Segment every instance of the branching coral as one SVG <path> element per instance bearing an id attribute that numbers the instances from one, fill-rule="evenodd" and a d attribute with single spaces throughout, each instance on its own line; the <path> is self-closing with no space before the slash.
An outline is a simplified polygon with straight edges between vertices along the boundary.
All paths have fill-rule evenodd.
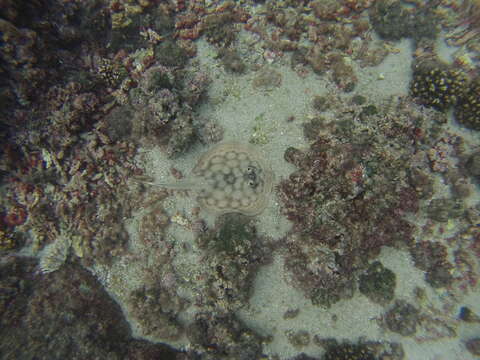
<path id="1" fill-rule="evenodd" d="M 52 243 L 45 247 L 41 256 L 39 266 L 41 272 L 46 273 L 50 273 L 55 271 L 59 269 L 65 262 L 69 253 L 71 243 L 70 239 L 63 235 L 61 235 Z"/>

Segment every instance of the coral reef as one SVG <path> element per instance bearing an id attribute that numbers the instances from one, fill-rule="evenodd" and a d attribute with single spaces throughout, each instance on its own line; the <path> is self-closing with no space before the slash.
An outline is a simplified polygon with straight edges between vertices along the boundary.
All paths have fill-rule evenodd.
<path id="1" fill-rule="evenodd" d="M 3 35 L 0 50 L 3 66 L 2 74 L 5 78 L 1 85 L 5 100 L 11 104 L 29 105 L 36 97 L 38 91 L 47 91 L 52 84 L 62 78 L 61 74 L 68 76 L 75 72 L 74 67 L 65 65 L 79 63 L 74 54 L 80 50 L 74 45 L 82 41 L 90 41 L 94 38 L 99 46 L 105 43 L 106 36 L 105 25 L 107 21 L 106 14 L 99 9 L 99 1 L 95 0 L 84 6 L 76 3 L 66 4 L 59 4 L 55 1 L 35 2 L 28 3 L 22 0 L 18 4 L 8 1 L 2 4 L 0 26 Z"/>
<path id="2" fill-rule="evenodd" d="M 109 32 L 110 36 L 109 43 L 109 47 L 115 52 L 122 50 L 133 51 L 141 47 L 153 46 L 162 39 L 171 36 L 174 30 L 174 21 L 169 14 L 171 10 L 166 6 L 154 6 L 153 1 L 145 0 L 136 1 L 118 0 L 109 0 L 110 4 L 108 12 L 111 18 Z M 165 53 L 161 56 L 172 56 Z"/>
<path id="3" fill-rule="evenodd" d="M 466 128 L 478 130 L 479 77 L 468 83 L 465 74 L 474 74 L 478 53 L 478 1 L 442 2 L 383 0 L 246 1 L 72 0 L 2 0 L 0 7 L 0 235 L 0 354 L 16 358 L 197 359 L 211 360 L 276 358 L 274 354 L 262 355 L 262 347 L 268 340 L 249 329 L 234 313 L 248 306 L 254 278 L 260 266 L 267 263 L 274 248 L 284 257 L 287 280 L 313 302 L 326 307 L 353 296 L 357 288 L 371 300 L 384 305 L 393 300 L 396 276 L 376 260 L 383 246 L 406 247 L 432 287 L 442 288 L 442 310 L 436 309 L 419 289 L 416 303 L 396 302 L 387 312 L 379 326 L 421 342 L 456 336 L 457 317 L 451 319 L 452 300 L 478 288 L 480 243 L 479 206 L 470 202 L 479 174 L 478 148 L 443 127 L 448 118 L 436 111 L 455 106 L 455 119 Z M 308 146 L 303 149 L 288 148 L 283 157 L 297 169 L 277 186 L 282 214 L 292 221 L 292 230 L 279 240 L 258 234 L 254 219 L 236 214 L 222 215 L 211 229 L 199 215 L 199 208 L 170 214 L 162 205 L 169 192 L 156 192 L 130 179 L 143 177 L 136 149 L 158 146 L 174 161 L 198 141 L 207 144 L 222 140 L 223 129 L 217 120 L 199 118 L 199 110 L 209 91 L 210 77 L 206 67 L 222 65 L 232 78 L 248 72 L 255 91 L 273 92 L 292 76 L 276 70 L 290 61 L 292 70 L 301 78 L 310 76 L 329 81 L 328 95 L 313 97 L 314 115 L 302 126 Z M 357 92 L 346 98 L 341 92 L 354 91 L 362 68 L 380 64 L 387 55 L 401 51 L 388 41 L 412 37 L 417 48 L 411 94 L 430 109 L 415 105 L 410 97 L 374 99 Z M 290 345 L 299 349 L 316 344 L 324 347 L 323 359 L 403 359 L 401 344 L 360 341 L 355 343 L 320 339 L 296 327 L 285 333 Z M 446 34 L 451 42 L 465 46 L 448 66 L 435 59 L 434 39 L 440 26 L 448 33 L 454 23 L 458 30 Z M 92 273 L 114 294 L 139 335 L 176 343 L 188 350 L 179 355 L 167 347 L 133 339 L 120 307 L 107 295 Z M 266 112 L 256 116 L 251 142 L 262 145 L 275 140 L 275 131 L 266 126 Z M 409 222 L 420 208 L 425 222 L 414 241 L 414 226 Z M 464 308 L 459 316 L 464 323 L 477 323 L 477 316 Z M 465 341 L 465 348 L 473 354 L 478 353 L 478 338 Z M 290 110 L 283 117 L 297 126 L 302 116 Z M 193 60 L 198 48 L 200 55 L 213 48 L 214 58 Z M 284 313 L 284 320 L 298 316 L 299 309 L 291 308 Z M 177 180 L 183 177 L 175 163 L 170 170 Z M 435 193 L 439 182 L 447 191 L 443 196 Z M 174 231 L 189 231 L 185 239 Z M 22 257 L 28 253 L 37 256 L 38 260 Z M 296 359 L 315 359 L 301 353 Z M 209 44 L 194 41 L 202 36 Z M 373 29 L 382 39 L 370 36 Z M 139 232 L 130 238 L 134 226 Z"/>
<path id="4" fill-rule="evenodd" d="M 470 84 L 469 88 L 466 91 L 464 96 L 459 99 L 458 103 L 455 107 L 454 114 L 457 121 L 464 126 L 470 129 L 476 130 L 480 130 L 480 76 L 477 76 Z"/>
<path id="5" fill-rule="evenodd" d="M 412 83 L 411 81 L 410 89 L 412 96 L 417 97 L 423 105 L 434 107 L 436 109 L 443 111 L 456 104 L 458 100 L 464 97 L 467 86 L 467 77 L 460 71 L 437 61 L 422 61 L 414 65 Z"/>
<path id="6" fill-rule="evenodd" d="M 344 265 L 337 260 L 338 255 L 326 247 L 316 246 L 313 244 L 305 244 L 305 241 L 300 242 L 299 239 L 293 239 L 289 245 L 289 252 L 285 262 L 285 268 L 291 273 L 293 285 L 301 289 L 307 297 L 311 299 L 312 303 L 328 307 L 343 298 L 348 298 L 352 297 L 355 286 L 354 280 L 347 270 L 348 263 Z M 294 245 L 295 242 L 299 243 Z"/>
<path id="7" fill-rule="evenodd" d="M 315 343 L 324 348 L 325 352 L 321 359 L 324 360 L 352 360 L 356 359 L 361 360 L 368 360 L 385 359 L 400 360 L 404 359 L 404 351 L 400 343 L 380 342 L 362 340 L 355 343 L 344 341 L 340 342 L 334 339 L 328 338 L 321 338 L 317 336 L 314 339 Z"/>
<path id="8" fill-rule="evenodd" d="M 344 343 L 336 346 L 328 347 L 326 352 L 323 357 L 324 360 L 338 360 L 342 359 L 349 360 L 375 360 L 375 356 L 366 346 Z"/>
<path id="9" fill-rule="evenodd" d="M 180 336 L 182 328 L 176 319 L 176 314 L 184 308 L 184 302 L 177 296 L 173 296 L 165 289 L 157 286 L 155 287 L 138 289 L 132 292 L 129 298 L 127 308 L 132 318 L 138 323 L 143 333 L 143 335 L 153 337 L 157 339 L 174 340 Z"/>
<path id="10" fill-rule="evenodd" d="M 184 67 L 188 60 L 188 54 L 186 50 L 178 45 L 176 42 L 168 40 L 161 43 L 157 45 L 155 49 L 156 59 L 161 65 L 169 67 Z"/>
<path id="11" fill-rule="evenodd" d="M 104 305 L 94 297 L 103 290 L 90 277 L 84 285 L 85 270 L 74 264 L 79 261 L 85 266 L 106 265 L 123 252 L 129 236 L 124 228 L 124 221 L 145 195 L 140 187 L 128 188 L 127 179 L 142 172 L 133 164 L 138 134 L 153 136 L 159 129 L 175 133 L 166 149 L 173 155 L 184 150 L 195 136 L 192 121 L 193 108 L 200 102 L 209 81 L 203 72 L 180 71 L 178 67 L 186 64 L 189 54 L 176 43 L 165 42 L 153 48 L 158 40 L 153 29 L 145 29 L 145 39 L 138 28 L 156 22 L 157 30 L 162 26 L 160 16 L 155 20 L 139 8 L 132 13 L 132 3 L 111 2 L 112 12 L 132 16 L 133 21 L 113 15 L 112 33 L 108 33 L 108 10 L 95 1 L 85 5 L 45 1 L 47 8 L 37 12 L 37 3 L 24 6 L 32 10 L 27 22 L 23 21 L 24 12 L 12 16 L 11 22 L 2 19 L 0 26 L 7 35 L 0 49 L 7 82 L 1 82 L 2 104 L 2 125 L 8 133 L 1 147 L 2 190 L 9 195 L 1 199 L 1 250 L 13 251 L 27 242 L 34 254 L 40 251 L 40 263 L 30 267 L 28 272 L 33 274 L 36 270 L 49 281 L 48 291 L 41 291 L 42 281 L 30 305 L 35 307 L 25 321 L 10 313 L 5 314 L 2 329 L 7 329 L 17 322 L 28 323 L 30 333 L 14 336 L 31 344 L 22 350 L 22 341 L 8 341 L 11 349 L 5 348 L 7 353 L 17 353 L 20 358 L 30 358 L 26 351 L 35 351 L 38 358 L 67 357 L 68 350 L 75 347 L 78 358 L 174 358 L 174 353 L 167 348 L 129 339 L 128 329 L 118 309 L 110 304 Z M 161 271 L 162 281 L 131 293 L 126 305 L 133 317 L 147 335 L 173 339 L 177 337 L 181 329 L 175 319 L 184 302 L 171 290 L 174 280 L 167 280 L 171 270 L 165 265 Z M 47 349 L 41 333 L 42 329 L 48 334 L 63 334 Z M 144 121 L 137 124 L 133 115 L 143 109 Z M 126 52 L 144 44 L 150 48 L 131 54 Z M 92 36 L 92 31 L 106 25 L 105 31 Z M 154 50 L 159 52 L 156 65 L 153 60 Z M 11 309 L 15 309 L 11 298 L 6 298 Z M 63 307 L 75 312 L 63 315 Z M 135 90 L 144 97 L 136 101 Z M 52 348 L 58 348 L 54 354 L 47 355 Z M 87 310 L 85 303 L 95 308 Z M 162 7 L 154 8 L 163 13 Z"/>
<path id="12" fill-rule="evenodd" d="M 430 203 L 426 211 L 429 217 L 434 220 L 440 222 L 446 222 L 452 219 L 458 218 L 463 215 L 465 210 L 462 201 L 458 199 L 444 198 L 440 198 L 438 199 L 433 199 Z"/>
<path id="13" fill-rule="evenodd" d="M 334 64 L 332 67 L 332 78 L 339 88 L 346 92 L 352 92 L 354 89 L 357 82 L 357 77 L 356 77 L 352 66 L 349 62 L 343 55 L 339 54 L 331 53 L 327 58 L 327 62 Z"/>
<path id="14" fill-rule="evenodd" d="M 425 289 L 416 287 L 413 292 L 415 296 L 412 302 L 401 300 L 397 300 L 393 305 L 382 317 L 378 319 L 378 324 L 385 329 L 398 333 L 403 336 L 413 336 L 416 342 L 421 343 L 428 341 L 437 341 L 442 339 L 453 338 L 457 337 L 457 332 L 458 320 L 452 312 L 447 310 L 442 306 L 442 308 L 435 307 L 432 303 L 432 298 L 428 297 Z"/>
<path id="15" fill-rule="evenodd" d="M 186 10 L 178 16 L 175 22 L 176 36 L 183 40 L 194 40 L 203 35 L 211 43 L 219 47 L 226 47 L 232 44 L 236 39 L 237 32 L 240 30 L 240 24 L 246 22 L 250 16 L 246 10 L 241 6 L 237 6 L 234 1 L 226 1 L 220 4 L 216 3 L 212 6 L 207 6 L 202 3 L 191 3 L 186 6 L 182 5 L 181 7 L 177 5 L 177 10 Z"/>
<path id="16" fill-rule="evenodd" d="M 261 345 L 263 340 L 260 336 L 247 328 L 236 318 L 232 315 L 226 316 L 217 316 L 206 314 L 198 314 L 195 320 L 187 329 L 187 335 L 193 347 L 202 353 L 207 352 L 205 359 L 217 360 L 224 359 L 236 359 L 241 360 L 260 359 L 262 354 Z"/>
<path id="17" fill-rule="evenodd" d="M 96 49 L 106 44 L 105 32 L 97 36 L 92 33 L 104 27 L 105 14 L 96 0 L 83 7 L 76 3 L 62 4 L 52 1 L 46 1 L 46 8 L 38 9 L 39 4 L 11 6 L 11 25 L 3 23 L 13 35 L 5 38 L 2 58 L 9 64 L 5 68 L 5 77 L 11 79 L 8 83 L 17 98 L 1 110 L 7 115 L 9 138 L 1 147 L 2 155 L 0 166 L 6 173 L 3 179 L 4 190 L 9 195 L 2 198 L 2 209 L 6 209 L 4 220 L 10 238 L 17 238 L 17 233 L 28 233 L 27 243 L 35 254 L 46 244 L 54 242 L 59 233 L 67 229 L 71 233 L 72 249 L 85 263 L 109 261 L 115 250 L 120 251 L 127 237 L 119 219 L 127 215 L 131 207 L 113 200 L 111 188 L 117 187 L 118 200 L 127 198 L 124 179 L 132 173 L 135 168 L 130 159 L 135 149 L 127 142 L 112 142 L 104 131 L 105 125 L 101 120 L 110 108 L 106 105 L 110 100 L 106 98 L 110 84 L 104 81 L 95 81 L 95 75 L 101 67 L 101 61 L 83 62 L 84 57 L 82 52 L 85 48 Z M 29 35 L 33 42 L 18 39 L 17 35 L 23 32 Z M 85 46 L 72 46 L 81 41 Z"/>
<path id="18" fill-rule="evenodd" d="M 390 165 L 378 160 L 386 154 L 375 156 L 375 150 L 359 137 L 356 143 L 345 144 L 340 141 L 346 128 L 347 118 L 345 124 L 338 120 L 338 137 L 327 138 L 317 134 L 327 124 L 311 127 L 310 135 L 316 139 L 308 151 L 303 152 L 290 147 L 285 153 L 285 159 L 291 162 L 297 167 L 297 171 L 279 185 L 279 196 L 283 204 L 283 212 L 294 224 L 294 230 L 287 240 L 286 245 L 288 249 L 285 265 L 292 275 L 293 285 L 302 289 L 313 302 L 327 306 L 343 298 L 350 297 L 355 289 L 354 274 L 364 268 L 367 260 L 377 256 L 382 246 L 410 245 L 412 241 L 412 226 L 398 214 L 418 211 L 418 197 L 406 178 L 403 186 L 400 181 L 388 182 Z"/>
<path id="19" fill-rule="evenodd" d="M 436 37 L 438 30 L 438 17 L 433 13 L 434 5 L 424 6 L 417 6 L 412 9 L 405 6 L 404 2 L 396 0 L 381 0 L 375 2 L 375 5 L 370 8 L 369 14 L 372 25 L 376 32 L 383 38 L 387 40 L 399 40 L 405 37 L 411 37 L 418 41 L 425 38 L 430 39 Z"/>
<path id="20" fill-rule="evenodd" d="M 295 331 L 291 330 L 286 330 L 285 334 L 289 343 L 293 346 L 298 349 L 309 345 L 310 343 L 310 335 L 308 331 L 302 330 Z"/>
<path id="21" fill-rule="evenodd" d="M 428 283 L 434 287 L 444 287 L 449 285 L 453 282 L 453 277 L 451 273 L 453 268 L 452 264 L 447 259 L 447 251 L 446 247 L 438 242 L 423 241 L 416 244 L 411 250 L 412 257 L 416 266 L 426 272 L 425 278 Z"/>
<path id="22" fill-rule="evenodd" d="M 377 1 L 375 5 L 370 10 L 370 20 L 375 31 L 383 38 L 390 40 L 398 40 L 404 37 L 408 37 L 410 33 L 407 17 L 408 17 L 407 12 L 400 1 Z"/>
<path id="23" fill-rule="evenodd" d="M 258 267 L 268 261 L 268 253 L 258 238 L 254 224 L 250 218 L 239 214 L 225 214 L 217 219 L 215 228 L 199 234 L 197 241 L 198 245 L 207 252 L 205 262 L 208 266 L 204 275 L 204 288 L 199 302 L 205 306 L 221 312 L 228 312 L 242 307 L 247 303 L 251 293 L 252 282 Z"/>
<path id="24" fill-rule="evenodd" d="M 209 78 L 205 73 L 199 72 L 194 74 L 181 72 L 163 65 L 156 65 L 148 69 L 143 75 L 138 88 L 130 92 L 130 100 L 133 110 L 126 110 L 135 114 L 132 126 L 132 133 L 137 139 L 155 141 L 160 140 L 160 144 L 164 146 L 166 153 L 172 158 L 180 155 L 186 151 L 195 140 L 204 123 L 200 121 L 197 122 L 193 109 L 201 100 L 209 84 Z"/>

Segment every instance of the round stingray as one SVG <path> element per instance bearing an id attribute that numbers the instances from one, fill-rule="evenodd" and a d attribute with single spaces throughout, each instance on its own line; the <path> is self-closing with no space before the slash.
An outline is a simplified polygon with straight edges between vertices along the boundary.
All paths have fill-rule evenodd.
<path id="1" fill-rule="evenodd" d="M 265 208 L 273 186 L 274 175 L 271 169 L 265 162 L 262 156 L 253 148 L 244 144 L 230 143 L 224 143 L 214 147 L 202 155 L 192 172 L 199 190 L 198 199 L 200 206 L 217 214 L 236 212 L 251 216 L 261 213 Z"/>

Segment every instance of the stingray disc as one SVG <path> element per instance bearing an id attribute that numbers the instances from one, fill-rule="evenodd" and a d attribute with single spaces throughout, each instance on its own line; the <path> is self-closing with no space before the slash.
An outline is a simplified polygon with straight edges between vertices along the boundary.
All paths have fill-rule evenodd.
<path id="1" fill-rule="evenodd" d="M 236 212 L 250 216 L 260 214 L 265 208 L 273 187 L 274 176 L 272 171 L 263 158 L 256 150 L 247 145 L 234 143 L 223 143 L 214 147 L 201 156 L 193 171 L 194 178 L 198 185 L 198 203 L 204 208 L 219 215 L 225 213 Z"/>

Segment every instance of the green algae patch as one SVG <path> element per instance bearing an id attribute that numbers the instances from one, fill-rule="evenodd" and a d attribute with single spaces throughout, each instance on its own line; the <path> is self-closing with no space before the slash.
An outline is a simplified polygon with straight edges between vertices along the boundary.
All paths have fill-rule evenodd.
<path id="1" fill-rule="evenodd" d="M 384 267 L 381 262 L 375 261 L 370 265 L 365 273 L 360 276 L 359 290 L 373 302 L 381 304 L 386 304 L 393 300 L 396 282 L 396 275 L 389 269 Z"/>
<path id="2" fill-rule="evenodd" d="M 212 244 L 216 251 L 231 254 L 235 254 L 248 244 L 248 245 L 255 240 L 256 236 L 255 228 L 252 226 L 251 221 L 248 217 L 240 216 L 237 214 L 226 214 L 221 221 L 221 225 L 218 230 L 214 235 L 212 239 L 213 240 Z"/>

